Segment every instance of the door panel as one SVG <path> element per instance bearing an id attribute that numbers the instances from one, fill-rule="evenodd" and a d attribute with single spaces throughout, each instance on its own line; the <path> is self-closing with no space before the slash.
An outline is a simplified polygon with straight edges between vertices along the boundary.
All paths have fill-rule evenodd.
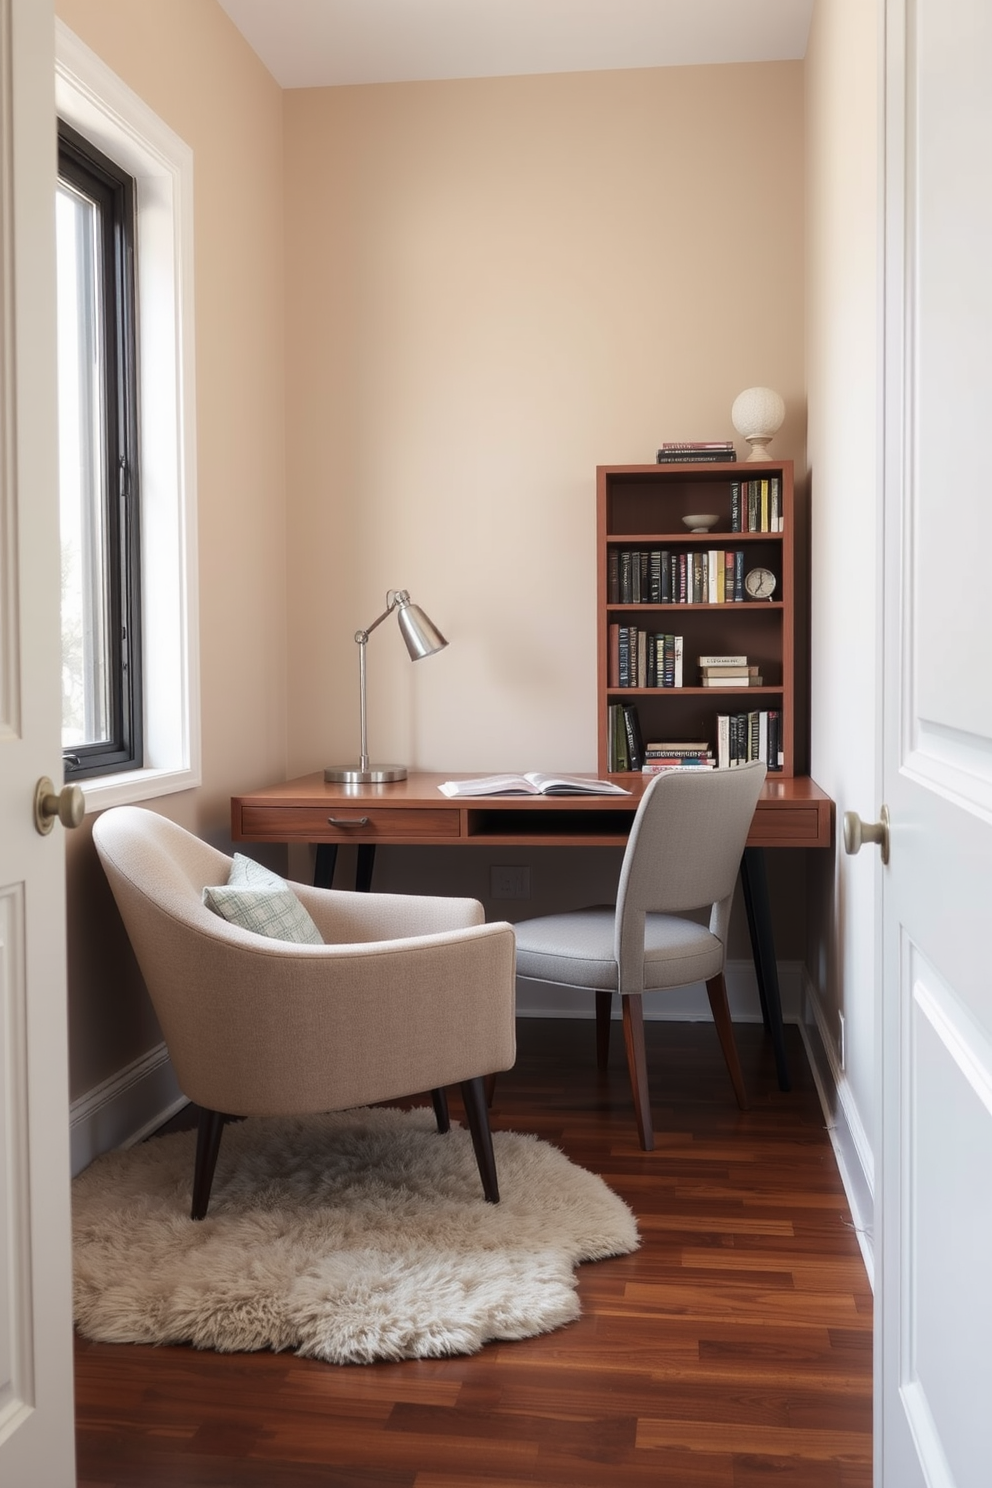
<path id="1" fill-rule="evenodd" d="M 941 1481 L 932 1464 L 947 1461 L 953 1484 L 969 1483 L 969 1462 L 988 1464 L 992 1450 L 992 1419 L 988 1411 L 988 1317 L 976 1306 L 972 1280 L 986 1271 L 992 1223 L 992 1188 L 975 1185 L 976 1172 L 992 1173 L 992 1044 L 961 1001 L 914 946 L 906 946 L 903 958 L 908 974 L 904 995 L 912 1009 L 908 1031 L 907 1071 L 914 1115 L 908 1135 L 905 1304 L 907 1358 L 903 1370 L 903 1380 L 914 1386 L 906 1400 L 908 1418 L 933 1481 Z M 964 1144 L 947 1143 L 948 1132 L 968 1135 Z"/>
<path id="2" fill-rule="evenodd" d="M 992 280 L 988 268 L 992 197 L 980 186 L 992 157 L 992 8 L 983 0 L 887 0 L 885 103 L 884 667 L 882 795 L 891 813 L 891 863 L 880 871 L 883 933 L 880 1049 L 880 1181 L 876 1353 L 876 1482 L 883 1488 L 985 1488 L 992 1451 L 992 1414 L 988 1409 L 988 1340 L 992 1333 L 992 1297 L 988 1251 L 992 1222 L 992 991 L 985 945 L 992 904 L 992 691 L 989 687 L 987 565 L 992 523 L 981 462 L 992 395 Z"/>
<path id="3" fill-rule="evenodd" d="M 34 786 L 41 775 L 61 782 L 59 555 L 56 450 L 54 203 L 54 18 L 48 0 L 0 0 L 0 1480 L 6 1488 L 70 1488 L 75 1481 L 73 1451 L 64 866 L 62 830 L 41 837 L 33 825 Z"/>

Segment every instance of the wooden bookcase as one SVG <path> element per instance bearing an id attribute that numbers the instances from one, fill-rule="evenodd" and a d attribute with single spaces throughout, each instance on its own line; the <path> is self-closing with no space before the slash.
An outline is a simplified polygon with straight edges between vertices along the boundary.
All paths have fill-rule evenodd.
<path id="1" fill-rule="evenodd" d="M 736 463 L 603 466 L 597 467 L 597 715 L 599 772 L 609 770 L 609 705 L 635 703 L 644 740 L 706 740 L 716 753 L 718 715 L 778 709 L 782 720 L 782 769 L 770 778 L 793 777 L 797 767 L 796 665 L 797 547 L 792 461 L 753 461 Z M 685 553 L 742 550 L 744 574 L 756 567 L 770 568 L 777 581 L 772 600 L 746 598 L 722 603 L 621 602 L 609 599 L 610 552 L 646 550 Z M 618 687 L 611 675 L 611 628 L 614 623 L 683 636 L 683 685 L 679 687 Z M 774 477 L 781 481 L 781 531 L 732 531 L 732 484 Z M 759 667 L 764 684 L 758 688 L 702 688 L 697 658 L 705 654 L 742 654 Z M 692 534 L 681 519 L 691 513 L 716 513 L 718 523 L 706 533 Z"/>

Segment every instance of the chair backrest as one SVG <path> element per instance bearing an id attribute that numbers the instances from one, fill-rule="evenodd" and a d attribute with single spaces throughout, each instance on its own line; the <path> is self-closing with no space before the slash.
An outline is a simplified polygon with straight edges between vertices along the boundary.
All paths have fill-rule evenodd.
<path id="1" fill-rule="evenodd" d="M 754 762 L 728 770 L 673 770 L 655 777 L 645 790 L 629 836 L 620 875 L 617 898 L 616 955 L 621 967 L 642 960 L 644 937 L 644 914 L 655 912 L 674 914 L 710 908 L 712 931 L 725 941 L 730 905 L 745 843 L 766 773 L 765 763 Z"/>
<path id="2" fill-rule="evenodd" d="M 136 911 L 177 920 L 184 925 L 214 931 L 223 923 L 202 901 L 202 889 L 209 884 L 226 884 L 233 860 L 170 820 L 144 808 L 117 807 L 100 814 L 94 825 L 93 840 L 120 907 L 130 933 Z M 129 906 L 131 913 L 124 912 L 124 903 Z"/>

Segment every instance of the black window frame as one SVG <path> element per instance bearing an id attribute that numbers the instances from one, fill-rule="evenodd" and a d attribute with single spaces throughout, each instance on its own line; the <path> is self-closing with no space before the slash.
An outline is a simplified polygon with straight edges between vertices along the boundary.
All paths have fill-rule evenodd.
<path id="1" fill-rule="evenodd" d="M 143 766 L 143 713 L 141 619 L 141 579 L 135 267 L 135 185 L 132 176 L 61 119 L 58 123 L 58 177 L 100 205 L 100 269 L 103 293 L 106 430 L 104 502 L 107 538 L 108 616 L 109 739 L 63 749 L 64 777 L 77 780 Z"/>

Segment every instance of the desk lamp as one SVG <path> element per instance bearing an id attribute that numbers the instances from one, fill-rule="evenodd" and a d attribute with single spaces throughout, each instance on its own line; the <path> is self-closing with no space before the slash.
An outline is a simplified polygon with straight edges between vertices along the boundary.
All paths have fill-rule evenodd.
<path id="1" fill-rule="evenodd" d="M 433 655 L 449 644 L 421 608 L 411 602 L 407 590 L 388 590 L 386 597 L 386 608 L 367 628 L 356 631 L 354 639 L 359 648 L 360 688 L 360 760 L 358 765 L 327 767 L 324 771 L 324 781 L 354 784 L 378 784 L 404 780 L 407 775 L 407 767 L 398 765 L 370 765 L 367 744 L 367 701 L 366 652 L 369 636 L 391 613 L 396 612 L 400 629 L 412 661 Z"/>

